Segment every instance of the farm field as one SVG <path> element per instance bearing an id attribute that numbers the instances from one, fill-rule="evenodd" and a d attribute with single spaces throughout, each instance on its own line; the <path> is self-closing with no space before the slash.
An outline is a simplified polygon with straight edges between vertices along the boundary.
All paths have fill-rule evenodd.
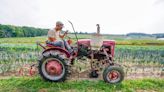
<path id="1" fill-rule="evenodd" d="M 157 40 L 153 38 L 149 39 L 128 39 L 124 36 L 119 36 L 115 35 L 117 36 L 111 35 L 103 35 L 103 39 L 106 39 L 115 40 L 117 45 L 164 45 L 164 41 L 162 40 Z M 0 38 L 0 44 L 8 43 L 13 44 L 33 44 L 37 42 L 35 41 L 38 41 L 44 43 L 47 39 L 47 37 L 46 36 L 42 36 L 40 37 L 23 37 L 7 38 Z M 91 37 L 91 35 L 89 34 L 81 34 L 79 35 L 78 33 L 77 37 L 80 39 L 90 39 Z M 67 36 L 71 37 L 71 38 L 74 42 L 76 39 L 74 34 L 70 34 Z"/>
<path id="2" fill-rule="evenodd" d="M 36 41 L 40 41 L 43 45 L 47 37 L 34 37 L 12 38 L 0 38 L 0 87 L 0 92 L 8 91 L 15 92 L 19 91 L 28 92 L 38 91 L 43 92 L 50 92 L 55 89 L 62 92 L 66 91 L 71 92 L 76 92 L 80 91 L 85 92 L 87 91 L 92 92 L 110 92 L 117 91 L 121 90 L 121 92 L 161 92 L 164 87 L 163 82 L 164 84 L 164 41 L 161 40 L 149 39 L 142 40 L 126 39 L 123 37 L 112 37 L 104 36 L 105 39 L 111 39 L 116 41 L 115 54 L 115 62 L 121 64 L 124 68 L 125 74 L 125 79 L 126 79 L 122 84 L 114 86 L 115 85 L 109 85 L 103 82 L 101 78 L 99 78 L 100 80 L 93 81 L 88 80 L 84 80 L 76 81 L 69 80 L 65 83 L 50 83 L 42 81 L 41 78 L 36 75 L 32 77 L 28 77 L 29 76 L 27 71 L 26 69 L 27 74 L 20 75 L 18 73 L 21 68 L 34 64 L 37 64 L 37 60 L 39 55 L 39 53 L 43 50 L 35 44 Z M 80 39 L 86 38 L 90 38 L 90 36 L 88 35 L 80 35 Z M 74 38 L 71 33 L 71 36 L 75 42 L 75 38 Z M 8 77 L 12 75 L 12 78 Z M 13 82 L 14 83 L 17 82 L 14 86 Z M 17 77 L 21 77 L 22 78 L 17 78 Z M 26 77 L 22 77 L 22 76 L 26 76 Z M 134 79 L 136 80 L 131 80 Z"/>
<path id="3" fill-rule="evenodd" d="M 0 0 L 0 92 L 164 92 L 164 0 L 32 0 L 34 1 L 26 0 Z"/>

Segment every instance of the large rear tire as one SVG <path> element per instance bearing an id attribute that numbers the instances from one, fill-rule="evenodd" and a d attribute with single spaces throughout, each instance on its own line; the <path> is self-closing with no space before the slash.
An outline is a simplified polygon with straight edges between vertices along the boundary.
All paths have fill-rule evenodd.
<path id="1" fill-rule="evenodd" d="M 110 67 L 106 67 L 103 73 L 103 78 L 105 82 L 112 84 L 117 84 L 122 82 L 124 78 L 124 72 L 122 67 L 118 66 L 108 66 Z"/>
<path id="2" fill-rule="evenodd" d="M 68 68 L 66 64 L 66 62 L 64 58 L 60 57 L 60 55 L 56 55 L 50 54 L 48 56 L 44 56 L 39 60 L 39 64 L 38 68 L 40 76 L 45 80 L 47 81 L 54 82 L 61 82 L 65 81 L 68 73 Z"/>

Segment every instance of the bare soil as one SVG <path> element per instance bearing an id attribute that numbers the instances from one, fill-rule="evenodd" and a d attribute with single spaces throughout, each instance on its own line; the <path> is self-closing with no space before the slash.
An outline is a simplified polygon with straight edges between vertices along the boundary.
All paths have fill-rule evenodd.
<path id="1" fill-rule="evenodd" d="M 164 70 L 163 72 L 162 67 L 140 67 L 132 66 L 134 67 L 130 66 L 132 67 L 124 68 L 125 75 L 125 79 L 131 79 L 146 78 L 160 78 L 164 79 Z M 19 77 L 26 76 L 33 77 L 38 75 L 38 72 L 36 67 L 37 66 L 33 67 L 33 74 L 31 75 L 29 74 L 30 66 L 28 69 L 27 67 L 18 69 L 17 71 L 9 71 L 4 73 L 0 73 L 0 79 L 4 79 L 14 77 Z M 102 72 L 99 72 L 99 77 L 97 78 L 89 78 L 90 69 L 87 68 L 80 71 L 77 67 L 75 69 L 74 67 L 71 71 L 71 73 L 68 78 L 68 79 L 72 80 L 76 79 L 74 80 L 78 79 L 82 80 L 84 79 L 93 80 L 102 79 Z M 20 74 L 20 69 L 23 69 L 23 72 L 22 70 Z"/>

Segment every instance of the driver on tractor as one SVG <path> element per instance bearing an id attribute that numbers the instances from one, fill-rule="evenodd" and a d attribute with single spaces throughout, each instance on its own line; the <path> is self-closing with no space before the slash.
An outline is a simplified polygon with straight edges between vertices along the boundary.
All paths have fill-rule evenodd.
<path id="1" fill-rule="evenodd" d="M 48 39 L 47 44 L 50 44 L 54 46 L 61 47 L 64 49 L 66 49 L 71 55 L 73 53 L 73 49 L 71 48 L 67 41 L 64 40 L 64 37 L 67 35 L 68 31 L 68 30 L 63 34 L 61 34 L 62 29 L 64 26 L 64 24 L 62 22 L 58 21 L 57 20 L 55 28 L 48 31 Z"/>

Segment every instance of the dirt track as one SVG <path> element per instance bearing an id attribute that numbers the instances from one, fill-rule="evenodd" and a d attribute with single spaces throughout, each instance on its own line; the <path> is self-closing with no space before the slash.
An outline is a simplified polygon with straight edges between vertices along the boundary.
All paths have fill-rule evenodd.
<path id="1" fill-rule="evenodd" d="M 147 72 L 145 72 L 139 73 L 140 72 L 136 73 L 129 73 L 125 74 L 125 79 L 131 79 L 146 78 L 160 78 L 164 79 L 164 71 L 159 72 L 161 73 L 157 72 L 159 73 Z M 89 71 L 85 71 L 80 73 L 75 72 L 77 73 L 74 72 L 73 74 L 69 75 L 68 80 L 95 80 L 100 79 L 100 80 L 104 78 L 102 78 L 102 74 L 100 71 L 99 76 L 98 78 L 89 78 Z M 26 72 L 28 74 L 23 75 L 19 75 L 18 72 L 7 72 L 9 73 L 0 74 L 0 79 L 7 79 L 13 77 L 19 77 L 17 78 L 21 77 L 25 77 L 23 76 L 30 77 L 34 77 L 38 75 L 38 73 L 35 73 L 37 74 L 30 76 L 32 75 L 30 75 Z"/>
<path id="2" fill-rule="evenodd" d="M 157 66 L 153 67 L 149 66 L 131 66 L 129 67 L 124 67 L 125 77 L 125 79 L 131 79 L 146 78 L 164 78 L 164 71 L 162 67 L 164 66 Z M 79 67 L 74 67 L 70 68 L 72 69 L 71 73 L 68 78 L 69 79 L 81 79 L 84 80 L 82 79 L 96 80 L 94 79 L 89 78 L 89 74 L 90 70 L 89 72 L 90 67 L 86 66 L 82 66 L 82 64 L 80 64 L 80 70 Z M 21 68 L 16 71 L 12 72 L 8 72 L 0 73 L 0 79 L 4 79 L 14 77 L 30 76 L 29 77 L 37 76 L 38 74 L 36 66 L 33 69 L 34 72 L 31 76 L 29 73 L 30 66 L 29 68 L 27 67 L 23 68 L 23 70 L 21 73 L 20 70 Z M 99 78 L 97 79 L 102 79 L 102 72 L 99 72 Z M 85 63 L 84 65 L 86 65 Z M 89 65 L 88 63 L 87 65 Z"/>

